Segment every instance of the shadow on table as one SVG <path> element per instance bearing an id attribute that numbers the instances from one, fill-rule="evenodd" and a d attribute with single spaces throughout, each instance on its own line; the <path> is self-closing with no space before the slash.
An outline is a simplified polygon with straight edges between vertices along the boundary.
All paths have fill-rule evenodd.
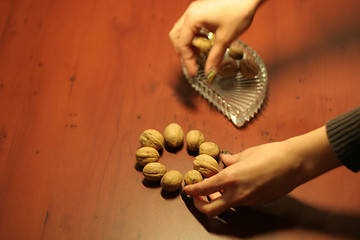
<path id="1" fill-rule="evenodd" d="M 196 110 L 196 105 L 194 101 L 199 95 L 195 89 L 191 86 L 186 78 L 182 72 L 178 72 L 176 80 L 171 82 L 172 88 L 174 89 L 174 93 L 176 97 L 182 104 L 188 108 L 195 110 Z"/>
<path id="2" fill-rule="evenodd" d="M 262 207 L 251 208 L 249 207 L 240 207 L 235 210 L 229 210 L 216 217 L 209 217 L 204 215 L 195 208 L 192 198 L 182 195 L 182 197 L 187 207 L 200 223 L 204 226 L 207 231 L 218 234 L 235 236 L 241 238 L 245 238 L 254 236 L 269 232 L 272 232 L 284 229 L 300 228 L 313 230 L 325 233 L 332 236 L 339 235 L 356 239 L 360 239 L 360 215 L 349 215 L 335 212 L 320 210 L 287 196 Z"/>

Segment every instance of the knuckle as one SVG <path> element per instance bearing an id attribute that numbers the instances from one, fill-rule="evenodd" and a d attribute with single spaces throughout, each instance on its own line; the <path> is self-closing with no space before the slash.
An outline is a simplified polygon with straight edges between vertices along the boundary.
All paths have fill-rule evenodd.
<path id="1" fill-rule="evenodd" d="M 199 15 L 200 10 L 199 7 L 198 2 L 194 1 L 196 2 L 192 2 L 187 9 L 185 13 L 185 17 L 187 21 L 196 19 Z"/>
<path id="2" fill-rule="evenodd" d="M 236 186 L 237 184 L 237 173 L 234 171 L 233 171 L 229 168 L 228 167 L 228 171 L 224 171 L 224 178 L 226 179 L 227 185 L 227 186 L 232 187 Z"/>
<path id="3" fill-rule="evenodd" d="M 171 29 L 168 34 L 168 35 L 171 39 L 174 35 L 174 29 Z"/>

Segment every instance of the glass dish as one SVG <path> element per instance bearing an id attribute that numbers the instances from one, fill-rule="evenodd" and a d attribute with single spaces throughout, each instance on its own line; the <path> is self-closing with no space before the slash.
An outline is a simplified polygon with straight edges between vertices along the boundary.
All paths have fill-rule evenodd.
<path id="1" fill-rule="evenodd" d="M 197 91 L 207 100 L 212 104 L 237 127 L 240 127 L 252 119 L 261 107 L 265 99 L 266 94 L 268 77 L 265 65 L 259 55 L 250 47 L 240 40 L 236 40 L 232 44 L 242 49 L 244 53 L 243 58 L 253 60 L 258 64 L 260 69 L 258 73 L 254 78 L 249 79 L 245 78 L 238 70 L 235 77 L 227 78 L 223 78 L 219 75 L 216 75 L 211 84 L 207 84 L 207 79 L 204 73 L 203 66 L 198 65 L 199 70 L 196 76 L 192 77 L 188 75 L 186 68 L 182 67 L 184 74 L 193 88 Z M 227 49 L 223 59 L 230 58 L 228 49 Z M 211 38 L 211 34 L 208 34 L 208 38 Z"/>

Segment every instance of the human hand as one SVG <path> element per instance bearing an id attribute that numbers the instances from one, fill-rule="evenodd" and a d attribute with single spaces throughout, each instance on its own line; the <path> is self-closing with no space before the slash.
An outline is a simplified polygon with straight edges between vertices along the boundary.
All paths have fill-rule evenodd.
<path id="1" fill-rule="evenodd" d="M 195 206 L 203 213 L 214 216 L 222 212 L 231 207 L 240 206 L 251 206 L 262 205 L 285 195 L 297 186 L 330 170 L 341 165 L 341 163 L 332 151 L 326 136 L 325 128 L 323 127 L 309 133 L 280 142 L 270 143 L 251 148 L 234 155 L 221 155 L 221 159 L 227 167 L 217 174 L 198 183 L 184 187 L 184 192 L 188 195 L 193 196 Z M 210 196 L 210 201 L 204 196 Z"/>
<path id="2" fill-rule="evenodd" d="M 175 24 L 169 34 L 171 40 L 177 53 L 191 76 L 195 75 L 197 71 L 196 62 L 196 58 L 194 50 L 192 46 L 192 41 L 202 28 L 204 28 L 214 33 L 216 37 L 212 48 L 208 56 L 205 66 L 205 74 L 207 75 L 210 70 L 218 70 L 227 47 L 244 31 L 248 28 L 252 21 L 256 9 L 262 0 L 202 0 L 202 1 L 193 1 L 179 20 Z"/>
<path id="3" fill-rule="evenodd" d="M 244 205 L 242 206 L 260 205 L 284 195 L 291 191 L 297 185 L 294 177 L 296 170 L 296 166 L 292 166 L 291 162 L 285 154 L 281 143 L 272 143 L 248 149 L 243 152 L 233 155 L 221 155 L 221 159 L 227 167 L 214 176 L 206 179 L 204 181 L 197 184 L 186 186 L 184 189 L 185 193 L 194 197 L 194 205 L 201 211 L 208 215 L 216 216 L 230 207 Z M 205 196 L 212 198 L 210 203 Z M 215 193 L 222 190 L 222 195 Z"/>

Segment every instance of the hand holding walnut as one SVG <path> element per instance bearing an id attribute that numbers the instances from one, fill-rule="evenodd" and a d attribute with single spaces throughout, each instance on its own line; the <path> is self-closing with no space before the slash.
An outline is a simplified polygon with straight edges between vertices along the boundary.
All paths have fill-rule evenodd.
<path id="1" fill-rule="evenodd" d="M 252 21 L 256 8 L 263 1 L 259 0 L 224 0 L 220 1 L 214 0 L 205 0 L 201 1 L 193 1 L 180 19 L 175 24 L 169 34 L 171 40 L 177 53 L 178 53 L 190 75 L 194 76 L 197 72 L 196 63 L 196 57 L 192 47 L 192 41 L 202 28 L 204 28 L 216 34 L 213 46 L 209 53 L 205 67 L 205 73 L 207 74 L 212 68 L 219 69 L 224 54 L 226 49 L 230 44 L 234 40 L 244 31 L 248 28 Z"/>

